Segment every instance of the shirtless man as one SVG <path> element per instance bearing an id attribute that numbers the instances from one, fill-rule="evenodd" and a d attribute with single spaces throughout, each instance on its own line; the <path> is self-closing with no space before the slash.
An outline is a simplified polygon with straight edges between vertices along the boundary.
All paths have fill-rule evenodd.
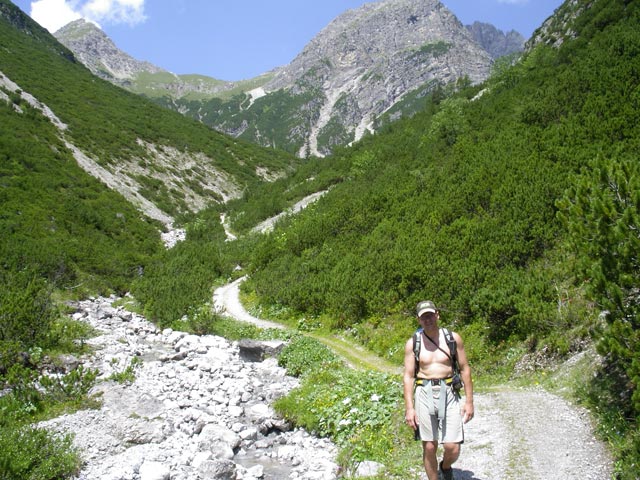
<path id="1" fill-rule="evenodd" d="M 416 313 L 424 334 L 420 336 L 421 344 L 417 376 L 415 371 L 416 365 L 413 347 L 413 338 L 409 339 L 405 346 L 404 373 L 403 378 L 406 423 L 415 430 L 419 430 L 419 436 L 422 441 L 424 467 L 429 480 L 453 480 L 452 464 L 458 459 L 464 438 L 463 424 L 472 419 L 474 414 L 472 378 L 462 339 L 457 333 L 451 332 L 457 344 L 457 354 L 460 370 L 460 376 L 464 384 L 464 401 L 455 393 L 450 384 L 453 371 L 451 356 L 444 333 L 438 328 L 439 312 L 432 301 L 422 301 L 417 306 Z M 443 446 L 443 458 L 439 465 L 436 457 L 439 441 Z"/>

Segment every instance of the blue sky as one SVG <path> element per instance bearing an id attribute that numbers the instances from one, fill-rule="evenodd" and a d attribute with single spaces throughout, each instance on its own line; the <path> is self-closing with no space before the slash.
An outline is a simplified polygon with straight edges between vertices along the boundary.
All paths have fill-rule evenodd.
<path id="1" fill-rule="evenodd" d="M 318 32 L 332 20 L 346 10 L 359 7 L 371 0 L 35 0 L 12 0 L 16 5 L 52 32 L 74 19 L 83 17 L 97 23 L 120 49 L 140 60 L 145 60 L 178 74 L 197 73 L 225 80 L 237 80 L 251 78 L 276 67 L 288 64 Z M 466 25 L 476 20 L 491 23 L 503 31 L 516 30 L 528 38 L 556 8 L 562 4 L 563 0 L 440 0 Z"/>

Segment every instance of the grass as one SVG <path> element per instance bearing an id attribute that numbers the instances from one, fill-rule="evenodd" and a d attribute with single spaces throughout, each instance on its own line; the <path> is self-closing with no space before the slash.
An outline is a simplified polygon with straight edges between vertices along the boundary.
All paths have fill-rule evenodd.
<path id="1" fill-rule="evenodd" d="M 330 334 L 316 331 L 316 332 L 306 334 L 323 343 L 343 359 L 350 367 L 361 370 L 369 370 L 400 375 L 402 372 L 402 367 L 394 364 L 368 351 L 361 346 L 356 344 L 352 341 Z"/>

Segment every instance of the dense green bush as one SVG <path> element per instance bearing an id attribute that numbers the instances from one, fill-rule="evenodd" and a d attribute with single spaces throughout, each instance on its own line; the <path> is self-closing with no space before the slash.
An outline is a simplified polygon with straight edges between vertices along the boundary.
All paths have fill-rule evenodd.
<path id="1" fill-rule="evenodd" d="M 6 374 L 0 377 L 1 385 L 8 390 L 0 397 L 0 480 L 58 480 L 71 477 L 79 471 L 81 462 L 79 453 L 72 445 L 72 438 L 68 435 L 59 435 L 29 425 L 35 420 L 57 412 L 85 407 L 87 394 L 95 382 L 97 371 L 80 368 L 63 376 L 39 376 L 38 371 L 15 364 L 11 367 Z"/>
<path id="2" fill-rule="evenodd" d="M 5 370 L 15 362 L 19 353 L 28 351 L 34 347 L 44 344 L 55 320 L 59 314 L 50 296 L 50 288 L 43 279 L 39 278 L 32 272 L 27 271 L 17 272 L 8 272 L 0 270 L 0 371 Z"/>
<path id="3" fill-rule="evenodd" d="M 0 480 L 57 480 L 71 477 L 79 472 L 81 462 L 77 451 L 72 445 L 72 438 L 68 436 L 55 436 L 44 430 L 26 426 L 19 428 L 0 427 Z"/>
<path id="4" fill-rule="evenodd" d="M 294 376 L 301 376 L 308 375 L 317 370 L 331 369 L 337 366 L 341 363 L 338 357 L 328 348 L 317 340 L 307 336 L 300 336 L 292 339 L 283 349 L 278 358 L 278 363 L 287 370 L 287 374 Z"/>
<path id="5" fill-rule="evenodd" d="M 211 300 L 213 292 L 213 286 L 222 275 L 231 272 L 232 268 L 230 261 L 223 253 L 220 245 L 224 243 L 225 234 L 214 209 L 202 213 L 200 217 L 186 226 L 188 241 L 180 242 L 171 249 L 161 251 L 151 259 L 143 274 L 132 284 L 132 291 L 137 299 L 144 307 L 144 312 L 147 318 L 166 328 L 188 314 L 189 310 Z"/>

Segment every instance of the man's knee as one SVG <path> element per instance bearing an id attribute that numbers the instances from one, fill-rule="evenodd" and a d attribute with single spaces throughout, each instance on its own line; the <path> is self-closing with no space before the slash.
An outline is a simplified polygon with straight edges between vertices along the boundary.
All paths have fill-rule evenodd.
<path id="1" fill-rule="evenodd" d="M 456 458 L 459 456 L 461 447 L 459 443 L 444 443 L 443 445 L 444 453 L 451 457 Z"/>
<path id="2" fill-rule="evenodd" d="M 431 455 L 435 455 L 437 452 L 438 446 L 438 442 L 426 441 L 424 442 L 423 443 L 423 449 L 425 454 Z"/>

